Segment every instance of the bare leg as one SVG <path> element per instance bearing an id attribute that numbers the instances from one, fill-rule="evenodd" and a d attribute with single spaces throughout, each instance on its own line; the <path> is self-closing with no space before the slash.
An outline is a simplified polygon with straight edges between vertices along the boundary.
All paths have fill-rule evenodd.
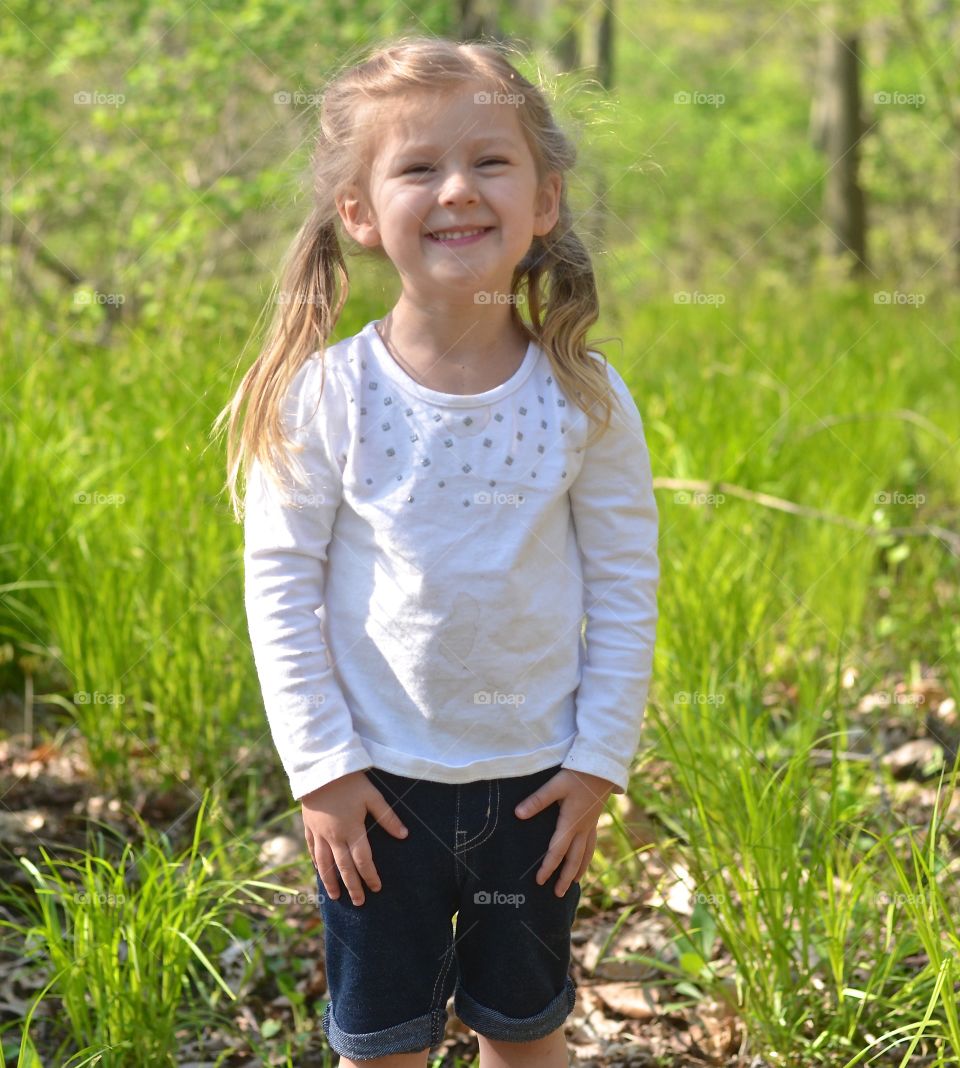
<path id="1" fill-rule="evenodd" d="M 546 1037 L 528 1042 L 494 1041 L 478 1035 L 480 1054 L 480 1068 L 568 1068 L 569 1054 L 564 1030 L 562 1026 Z"/>
<path id="2" fill-rule="evenodd" d="M 353 1061 L 341 1055 L 339 1062 L 340 1068 L 422 1068 L 426 1065 L 428 1050 L 418 1052 L 393 1054 L 376 1058 Z"/>

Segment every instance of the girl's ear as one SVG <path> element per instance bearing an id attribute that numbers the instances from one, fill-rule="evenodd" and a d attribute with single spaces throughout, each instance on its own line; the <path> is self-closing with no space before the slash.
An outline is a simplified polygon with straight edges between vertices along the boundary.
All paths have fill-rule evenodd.
<path id="1" fill-rule="evenodd" d="M 534 223 L 534 235 L 539 236 L 544 236 L 552 230 L 558 221 L 562 188 L 562 178 L 557 172 L 550 172 L 541 184 L 536 199 Z"/>
<path id="2" fill-rule="evenodd" d="M 338 213 L 347 232 L 361 245 L 368 248 L 378 247 L 381 243 L 379 231 L 374 215 L 363 194 L 356 186 L 350 186 L 345 192 L 338 195 L 335 201 Z"/>

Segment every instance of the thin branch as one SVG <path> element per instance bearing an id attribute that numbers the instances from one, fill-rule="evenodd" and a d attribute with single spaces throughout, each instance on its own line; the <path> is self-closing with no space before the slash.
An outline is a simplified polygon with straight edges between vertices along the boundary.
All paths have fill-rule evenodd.
<path id="1" fill-rule="evenodd" d="M 952 439 L 934 423 L 916 412 L 906 409 L 897 409 L 884 412 L 868 413 L 856 413 L 825 416 L 819 419 L 816 423 L 795 432 L 795 437 L 791 435 L 791 440 L 803 439 L 831 426 L 847 422 L 866 421 L 884 417 L 899 419 L 913 424 L 929 432 L 945 445 L 952 445 Z"/>
<path id="2" fill-rule="evenodd" d="M 864 524 L 844 516 L 834 514 L 767 494 L 751 490 L 726 482 L 665 478 L 653 478 L 654 489 L 684 490 L 708 495 L 721 493 L 747 500 L 767 508 L 836 524 L 872 536 L 934 536 L 941 540 L 954 555 L 960 557 L 960 534 L 937 525 L 924 524 L 913 526 L 881 527 L 870 524 Z"/>

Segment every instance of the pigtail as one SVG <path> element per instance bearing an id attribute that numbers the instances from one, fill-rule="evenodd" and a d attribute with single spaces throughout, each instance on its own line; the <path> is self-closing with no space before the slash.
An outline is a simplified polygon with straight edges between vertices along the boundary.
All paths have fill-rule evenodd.
<path id="1" fill-rule="evenodd" d="M 274 314 L 260 355 L 246 373 L 229 405 L 220 413 L 214 427 L 215 433 L 229 417 L 227 432 L 227 489 L 234 516 L 241 521 L 244 507 L 236 485 L 242 473 L 244 481 L 255 458 L 260 461 L 268 478 L 283 490 L 283 476 L 292 473 L 295 481 L 302 485 L 307 477 L 294 455 L 303 449 L 285 436 L 281 421 L 282 405 L 294 378 L 312 353 L 319 353 L 321 360 L 349 292 L 349 278 L 332 211 L 318 204 L 298 231 L 285 256 L 279 287 L 274 290 Z"/>
<path id="2" fill-rule="evenodd" d="M 602 364 L 588 355 L 587 333 L 599 316 L 599 303 L 595 276 L 588 250 L 574 229 L 564 194 L 557 224 L 547 236 L 535 238 L 526 256 L 515 268 L 512 290 L 516 295 L 524 288 L 533 334 L 549 357 L 560 388 L 586 413 L 599 430 L 588 437 L 588 444 L 609 427 L 616 396 L 610 389 L 604 356 Z"/>

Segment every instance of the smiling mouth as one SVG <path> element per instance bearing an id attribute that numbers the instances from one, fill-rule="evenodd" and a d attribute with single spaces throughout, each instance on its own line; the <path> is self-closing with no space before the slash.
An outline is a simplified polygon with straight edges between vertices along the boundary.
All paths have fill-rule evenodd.
<path id="1" fill-rule="evenodd" d="M 445 243 L 452 242 L 457 242 L 477 239 L 492 230 L 494 227 L 474 227 L 472 228 L 465 228 L 444 230 L 437 232 L 428 232 L 426 236 L 432 240 Z"/>

